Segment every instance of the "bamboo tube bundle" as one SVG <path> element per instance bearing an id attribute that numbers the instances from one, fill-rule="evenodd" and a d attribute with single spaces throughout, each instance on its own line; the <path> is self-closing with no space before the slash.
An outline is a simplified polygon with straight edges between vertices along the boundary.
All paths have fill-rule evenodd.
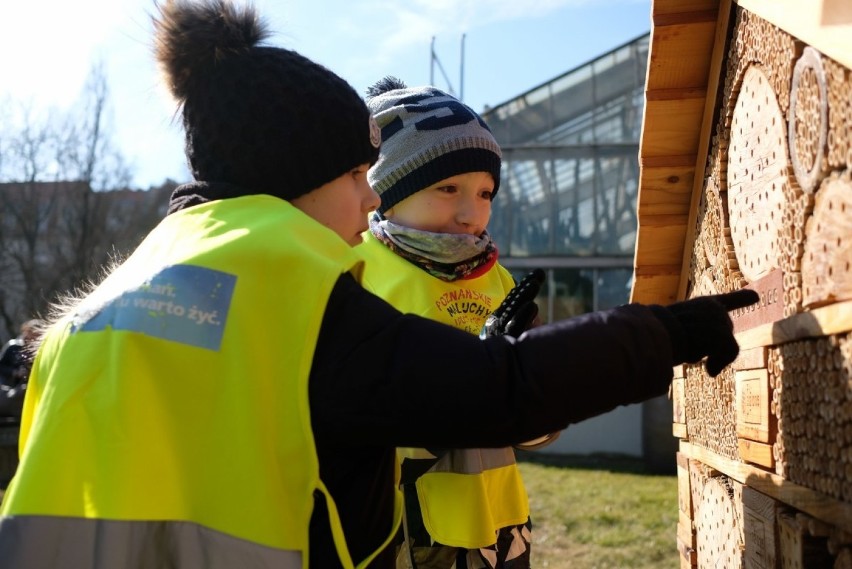
<path id="1" fill-rule="evenodd" d="M 772 395 L 770 411 L 776 425 L 776 435 L 772 445 L 772 450 L 776 474 L 783 477 L 787 474 L 785 470 L 786 458 L 785 446 L 786 448 L 784 419 L 788 414 L 784 404 L 782 384 L 783 364 L 780 350 L 773 348 L 768 351 L 767 368 Z"/>
<path id="2" fill-rule="evenodd" d="M 712 179 L 715 184 L 717 191 L 723 192 L 727 190 L 726 181 L 726 166 L 728 154 L 729 142 L 727 131 L 721 123 L 717 123 L 715 131 L 711 141 L 711 145 L 706 166 L 706 173 L 708 180 Z"/>
<path id="3" fill-rule="evenodd" d="M 792 172 L 792 168 L 788 166 L 788 173 L 787 182 L 784 187 L 785 202 L 779 230 L 779 249 L 782 253 L 780 259 L 780 264 L 784 274 L 783 281 L 783 292 L 784 316 L 788 317 L 802 311 L 801 270 L 801 261 L 804 249 L 804 225 L 812 210 L 813 194 L 804 193 L 801 189 Z"/>
<path id="4" fill-rule="evenodd" d="M 829 168 L 852 168 L 852 77 L 850 77 L 850 70 L 829 58 L 823 57 L 822 61 L 825 72 L 827 86 L 828 108 L 827 163 Z"/>
<path id="5" fill-rule="evenodd" d="M 711 261 L 707 258 L 704 234 L 708 231 L 706 226 L 711 222 L 707 219 L 708 213 L 708 204 L 707 200 L 708 192 L 707 187 L 714 183 L 711 178 L 705 180 L 704 190 L 700 196 L 696 218 L 696 223 L 695 238 L 692 245 L 692 254 L 690 260 L 690 281 L 693 291 L 696 291 L 707 268 L 711 265 Z M 698 292 L 693 292 L 689 296 L 695 296 Z"/>
<path id="6" fill-rule="evenodd" d="M 783 372 L 780 376 L 778 433 L 773 450 L 776 461 L 776 473 L 796 483 L 816 490 L 831 497 L 852 502 L 852 393 L 852 342 L 848 334 L 787 343 L 773 350 L 777 352 L 783 362 Z M 770 359 L 774 368 L 778 368 L 778 356 L 771 354 Z"/>
<path id="7" fill-rule="evenodd" d="M 773 39 L 774 47 L 770 66 L 773 70 L 773 87 L 779 96 L 779 104 L 785 113 L 789 111 L 790 99 L 790 87 L 794 71 L 794 63 L 803 48 L 803 44 L 779 28 L 769 25 L 770 33 Z"/>
<path id="8" fill-rule="evenodd" d="M 784 118 L 764 68 L 759 65 L 752 65 L 745 72 L 731 123 L 731 138 L 728 162 L 728 183 L 727 202 L 732 238 L 740 272 L 748 282 L 753 282 L 781 265 L 780 232 L 785 202 L 784 188 L 788 185 L 787 144 Z"/>
<path id="9" fill-rule="evenodd" d="M 802 259 L 802 286 L 803 304 L 807 307 L 815 307 L 838 301 L 852 298 L 852 174 L 848 170 L 841 173 L 835 172 L 824 180 L 814 198 L 813 212 L 805 226 L 805 240 Z"/>
<path id="10" fill-rule="evenodd" d="M 756 15 L 738 7 L 727 60 L 727 71 L 723 93 L 723 100 L 729 104 L 737 97 L 736 85 L 740 84 L 744 73 L 751 64 L 760 63 L 766 68 L 771 87 L 777 94 L 777 102 L 784 113 L 788 111 L 790 96 L 790 87 L 793 74 L 793 63 L 798 57 L 803 45 L 790 35 Z"/>
<path id="11" fill-rule="evenodd" d="M 827 162 L 824 158 L 828 128 L 828 100 L 826 76 L 819 51 L 807 46 L 795 66 L 792 79 L 788 132 L 790 157 L 796 179 L 804 192 L 811 193 L 815 191 L 827 171 Z"/>
<path id="12" fill-rule="evenodd" d="M 711 269 L 711 277 L 713 281 L 715 291 L 722 292 L 730 290 L 728 277 L 729 271 L 728 250 L 725 238 L 726 215 L 719 189 L 718 181 L 710 177 L 702 197 L 705 207 L 701 230 L 698 237 L 702 244 L 707 262 Z"/>
<path id="13" fill-rule="evenodd" d="M 685 380 L 687 429 L 691 443 L 708 449 L 727 458 L 736 459 L 739 455 L 736 426 L 734 371 L 729 367 L 715 378 L 710 377 L 701 365 L 688 365 L 684 366 L 686 374 Z"/>
<path id="14" fill-rule="evenodd" d="M 746 10 L 738 9 L 727 56 L 725 59 L 726 67 L 722 92 L 721 106 L 723 110 L 719 116 L 719 124 L 722 132 L 726 132 L 729 128 L 734 105 L 738 95 L 742 74 L 748 63 L 746 49 L 750 41 L 748 24 L 749 14 Z"/>
<path id="15" fill-rule="evenodd" d="M 719 292 L 738 290 L 749 283 L 743 276 L 738 263 L 731 231 L 727 202 L 728 196 L 727 164 L 729 159 L 730 140 L 728 132 L 720 122 L 717 126 L 717 131 L 708 161 L 709 178 L 702 198 L 708 221 L 707 226 L 713 233 L 705 238 L 707 244 L 705 251 L 708 261 L 713 267 L 714 281 Z"/>

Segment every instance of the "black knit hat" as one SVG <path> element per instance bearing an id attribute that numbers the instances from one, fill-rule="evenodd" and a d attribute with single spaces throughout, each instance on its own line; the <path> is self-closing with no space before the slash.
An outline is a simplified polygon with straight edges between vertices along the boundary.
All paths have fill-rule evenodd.
<path id="1" fill-rule="evenodd" d="M 396 77 L 386 77 L 367 90 L 367 103 L 381 129 L 382 145 L 378 160 L 368 173 L 368 181 L 382 199 L 378 212 L 383 213 L 409 196 L 451 176 L 471 172 L 481 171 L 490 173 L 494 180 L 492 199 L 500 187 L 501 150 L 490 130 L 480 115 L 454 97 L 432 86 L 409 88 Z"/>
<path id="2" fill-rule="evenodd" d="M 326 68 L 291 50 L 257 45 L 269 34 L 251 6 L 239 8 L 222 0 L 169 0 L 159 8 L 160 18 L 155 20 L 156 56 L 162 67 L 172 93 L 182 106 L 186 154 L 194 179 L 207 182 L 224 182 L 242 187 L 253 193 L 265 193 L 289 200 L 304 194 L 336 178 L 359 165 L 376 162 L 380 140 L 379 132 L 363 100 L 347 82 Z"/>

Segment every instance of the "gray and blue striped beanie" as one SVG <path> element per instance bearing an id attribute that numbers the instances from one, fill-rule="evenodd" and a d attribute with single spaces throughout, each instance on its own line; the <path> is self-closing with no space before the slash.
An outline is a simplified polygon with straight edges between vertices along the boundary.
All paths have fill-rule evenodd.
<path id="1" fill-rule="evenodd" d="M 490 173 L 494 179 L 496 195 L 500 182 L 501 150 L 487 125 L 479 115 L 454 97 L 432 86 L 410 88 L 396 78 L 386 77 L 367 90 L 366 102 L 381 130 L 382 141 L 378 159 L 368 172 L 368 181 L 382 199 L 378 212 L 383 213 L 409 196 L 443 179 L 463 173 L 481 171 Z"/>

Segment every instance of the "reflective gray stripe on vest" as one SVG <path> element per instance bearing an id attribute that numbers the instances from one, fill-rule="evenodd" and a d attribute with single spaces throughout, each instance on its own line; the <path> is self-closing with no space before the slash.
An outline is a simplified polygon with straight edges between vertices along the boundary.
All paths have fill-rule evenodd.
<path id="1" fill-rule="evenodd" d="M 461 449 L 451 450 L 442 456 L 428 472 L 448 472 L 464 474 L 477 474 L 485 471 L 515 464 L 515 456 L 512 447 L 503 448 L 471 449 Z"/>
<path id="2" fill-rule="evenodd" d="M 34 569 L 124 569 L 158 569 L 172 567 L 184 569 L 232 569 L 236 567 L 251 569 L 302 569 L 302 557 L 300 552 L 271 548 L 225 534 L 190 522 L 132 521 L 113 521 L 51 516 L 11 516 L 0 519 L 0 557 L 3 567 Z"/>

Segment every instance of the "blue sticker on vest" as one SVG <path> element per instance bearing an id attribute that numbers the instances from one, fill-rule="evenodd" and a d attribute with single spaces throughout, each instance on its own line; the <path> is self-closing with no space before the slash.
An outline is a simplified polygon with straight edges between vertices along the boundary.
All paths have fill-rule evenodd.
<path id="1" fill-rule="evenodd" d="M 108 328 L 137 332 L 154 337 L 217 351 L 220 347 L 237 277 L 228 273 L 191 265 L 174 265 L 165 268 L 136 289 L 125 292 L 105 305 L 93 316 L 75 327 L 75 331 L 98 331 Z"/>

